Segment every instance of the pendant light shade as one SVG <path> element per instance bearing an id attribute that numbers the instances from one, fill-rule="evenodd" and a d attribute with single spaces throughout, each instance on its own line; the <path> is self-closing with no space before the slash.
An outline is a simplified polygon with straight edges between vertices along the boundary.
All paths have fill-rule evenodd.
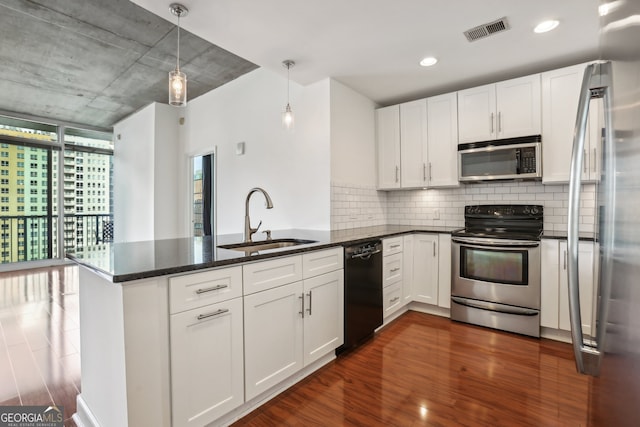
<path id="1" fill-rule="evenodd" d="M 284 111 L 282 114 L 282 124 L 285 129 L 289 130 L 293 130 L 294 126 L 294 115 L 290 105 L 289 98 L 289 88 L 290 82 L 289 75 L 289 71 L 295 64 L 295 62 L 291 60 L 286 60 L 282 63 L 287 69 L 287 103 Z"/>
<path id="2" fill-rule="evenodd" d="M 187 102 L 187 78 L 185 73 L 181 72 L 179 67 L 180 59 L 180 18 L 188 14 L 188 9 L 184 6 L 177 3 L 170 4 L 170 10 L 172 14 L 178 17 L 177 34 L 177 45 L 176 66 L 175 70 L 169 72 L 169 104 L 175 106 L 186 106 Z"/>

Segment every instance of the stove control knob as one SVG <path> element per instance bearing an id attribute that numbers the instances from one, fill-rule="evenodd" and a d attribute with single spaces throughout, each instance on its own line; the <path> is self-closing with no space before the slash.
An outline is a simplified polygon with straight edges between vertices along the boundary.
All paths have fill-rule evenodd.
<path id="1" fill-rule="evenodd" d="M 531 208 L 531 213 L 534 214 L 534 215 L 539 213 L 539 212 L 538 208 L 534 206 L 534 207 Z"/>
<path id="2" fill-rule="evenodd" d="M 528 206 L 525 206 L 523 210 L 523 212 L 525 215 L 529 215 L 530 214 L 530 210 Z"/>

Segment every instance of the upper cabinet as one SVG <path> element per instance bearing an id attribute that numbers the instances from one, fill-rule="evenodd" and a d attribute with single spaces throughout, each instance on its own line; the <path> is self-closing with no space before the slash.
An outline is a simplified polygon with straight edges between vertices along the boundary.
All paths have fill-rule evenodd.
<path id="1" fill-rule="evenodd" d="M 376 113 L 378 161 L 378 188 L 383 189 L 437 187 L 458 185 L 457 174 L 457 101 L 456 94 L 452 93 L 378 109 Z"/>
<path id="2" fill-rule="evenodd" d="M 577 114 L 578 101 L 584 72 L 586 64 L 573 66 L 542 73 L 542 113 L 543 119 L 542 134 L 543 148 L 542 152 L 543 160 L 543 183 L 564 183 L 569 182 L 573 140 Z M 583 181 L 595 181 L 599 179 L 600 171 L 601 142 L 602 100 L 595 99 L 590 101 L 588 129 L 585 142 L 584 157 L 582 176 Z"/>
<path id="3" fill-rule="evenodd" d="M 377 146 L 378 168 L 378 187 L 381 189 L 389 189 L 400 188 L 400 109 L 399 105 L 394 105 L 376 110 L 376 130 Z"/>
<path id="4" fill-rule="evenodd" d="M 541 111 L 540 74 L 533 75 L 469 89 L 458 92 L 458 121 L 459 143 L 466 143 L 541 134 Z"/>
<path id="5" fill-rule="evenodd" d="M 458 186 L 457 152 L 458 134 L 457 99 L 456 92 L 433 97 L 427 99 L 427 116 L 428 130 L 427 134 L 428 160 L 426 167 L 426 177 L 428 181 L 428 187 Z"/>

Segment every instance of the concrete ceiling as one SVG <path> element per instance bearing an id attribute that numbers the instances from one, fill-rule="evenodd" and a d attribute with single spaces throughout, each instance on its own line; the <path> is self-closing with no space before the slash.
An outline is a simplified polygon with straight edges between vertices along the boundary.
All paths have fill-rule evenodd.
<path id="1" fill-rule="evenodd" d="M 292 58 L 297 64 L 291 71 L 291 79 L 305 85 L 330 76 L 381 104 L 385 105 L 554 68 L 597 58 L 598 44 L 598 0 L 331 0 L 311 1 L 289 0 L 183 0 L 184 4 L 191 10 L 191 15 L 183 20 L 186 29 L 261 66 L 287 76 L 280 62 Z M 467 30 L 506 16 L 512 29 L 470 44 L 462 33 Z M 168 0 L 131 0 L 163 17 L 169 19 Z M 537 35 L 531 31 L 539 21 L 551 18 L 560 20 L 560 27 L 549 33 Z M 440 60 L 434 67 L 424 68 L 417 65 L 424 56 L 435 56 Z"/>
<path id="2" fill-rule="evenodd" d="M 160 17 L 127 0 L 0 0 L 0 95 L 0 110 L 44 117 L 62 121 L 104 128 L 110 127 L 116 122 L 153 101 L 168 103 L 168 72 L 175 67 L 177 38 L 176 17 L 166 14 Z M 181 31 L 181 68 L 188 76 L 188 100 L 192 99 L 255 69 L 256 65 L 197 36 Z M 161 2 L 167 10 L 169 2 Z M 181 24 L 189 17 L 181 19 Z"/>

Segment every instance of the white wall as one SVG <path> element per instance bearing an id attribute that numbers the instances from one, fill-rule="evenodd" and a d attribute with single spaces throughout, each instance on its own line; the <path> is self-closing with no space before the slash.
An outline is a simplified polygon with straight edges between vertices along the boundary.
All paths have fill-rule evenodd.
<path id="1" fill-rule="evenodd" d="M 287 82 L 285 78 L 268 70 L 258 69 L 195 99 L 187 107 L 186 121 L 182 130 L 185 158 L 211 152 L 216 148 L 216 192 L 217 234 L 241 233 L 243 229 L 245 197 L 252 187 L 262 187 L 271 195 L 274 205 L 272 210 L 265 210 L 264 200 L 260 194 L 253 195 L 251 206 L 252 225 L 256 227 L 260 219 L 264 222 L 261 230 L 299 228 L 330 229 L 330 145 L 329 122 L 329 79 L 304 87 L 291 83 L 291 105 L 295 115 L 295 129 L 292 134 L 281 127 L 281 114 L 286 104 Z M 237 142 L 245 142 L 245 155 L 236 155 Z"/>
<path id="2" fill-rule="evenodd" d="M 375 187 L 377 182 L 377 171 L 375 136 L 375 103 L 364 96 L 336 81 L 331 80 L 331 181 L 335 183 L 345 183 L 360 186 Z"/>
<path id="3" fill-rule="evenodd" d="M 135 241 L 178 237 L 176 166 L 176 158 L 179 147 L 177 120 L 178 110 L 167 105 L 154 103 L 131 115 L 114 126 L 115 143 L 114 156 L 114 242 Z"/>

